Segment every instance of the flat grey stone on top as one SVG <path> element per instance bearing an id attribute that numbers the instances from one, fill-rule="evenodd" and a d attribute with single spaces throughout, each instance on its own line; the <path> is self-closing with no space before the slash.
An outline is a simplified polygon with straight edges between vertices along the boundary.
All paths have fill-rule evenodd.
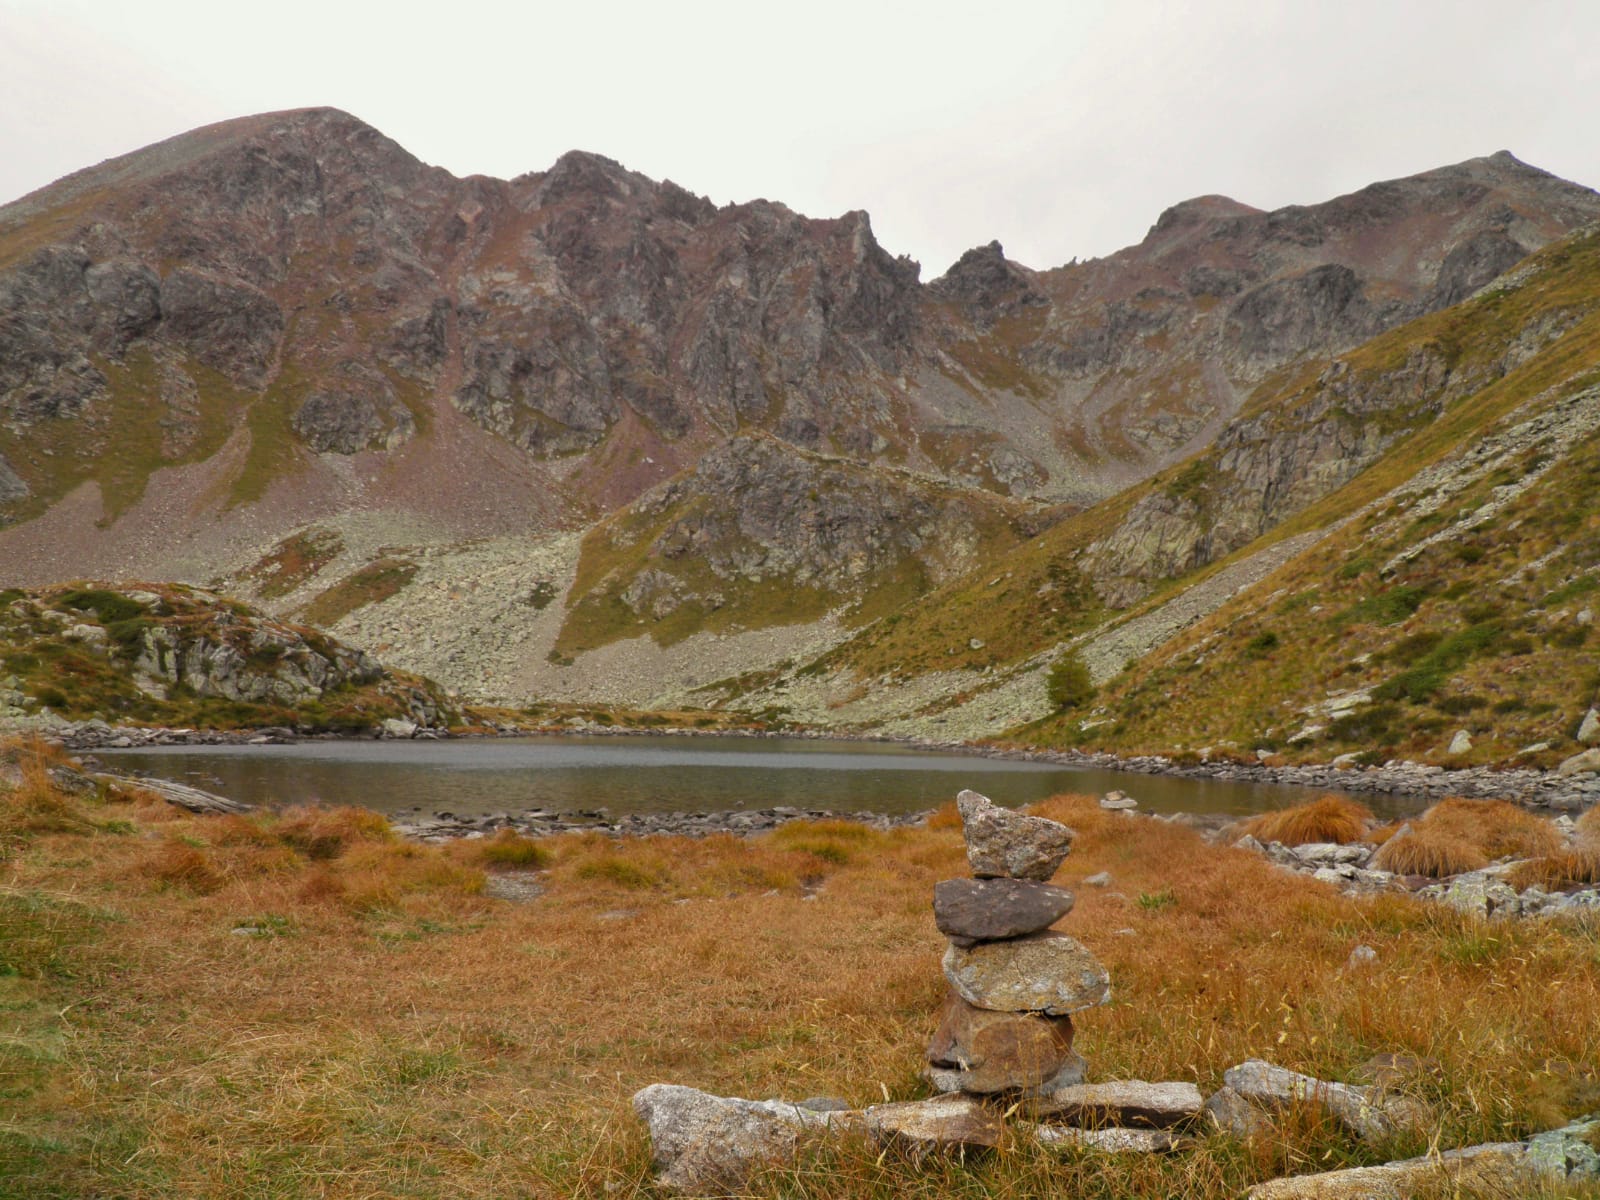
<path id="1" fill-rule="evenodd" d="M 1070 911 L 1074 903 L 1074 893 L 1052 885 L 1031 880 L 1004 878 L 946 880 L 935 885 L 933 907 L 937 928 L 957 945 L 968 946 L 976 942 L 1011 938 L 1043 930 Z"/>

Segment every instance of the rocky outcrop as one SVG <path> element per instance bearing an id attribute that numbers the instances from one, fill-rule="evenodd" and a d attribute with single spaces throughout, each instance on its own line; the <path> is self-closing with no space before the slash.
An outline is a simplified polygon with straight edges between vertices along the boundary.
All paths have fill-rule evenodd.
<path id="1" fill-rule="evenodd" d="M 43 712 L 177 723 L 301 723 L 308 729 L 377 730 L 388 720 L 414 734 L 446 727 L 454 710 L 440 689 L 426 679 L 394 673 L 367 654 L 311 629 L 276 620 L 212 593 L 181 585 L 80 585 L 29 592 L 14 591 L 0 614 L 0 643 L 21 675 L 12 677 L 21 715 Z M 78 744 L 96 744 L 96 737 L 72 738 Z"/>

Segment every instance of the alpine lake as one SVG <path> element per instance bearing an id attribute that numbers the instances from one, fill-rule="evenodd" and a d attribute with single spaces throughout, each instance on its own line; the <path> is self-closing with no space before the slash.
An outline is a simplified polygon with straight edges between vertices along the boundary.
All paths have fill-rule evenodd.
<path id="1" fill-rule="evenodd" d="M 467 818 L 528 812 L 605 814 L 680 812 L 702 813 L 779 808 L 902 815 L 938 808 L 969 787 L 1005 805 L 1023 805 L 1060 793 L 1102 794 L 1115 788 L 1127 792 L 1145 812 L 1244 815 L 1292 806 L 1321 793 L 1303 788 L 1100 770 L 879 742 L 797 738 L 549 735 L 507 738 L 400 741 L 335 740 L 273 745 L 177 745 L 99 752 L 111 770 L 170 779 L 258 806 L 278 808 L 301 804 L 359 805 L 398 820 L 444 813 Z M 1406 800 L 1374 798 L 1377 807 L 1406 805 Z"/>

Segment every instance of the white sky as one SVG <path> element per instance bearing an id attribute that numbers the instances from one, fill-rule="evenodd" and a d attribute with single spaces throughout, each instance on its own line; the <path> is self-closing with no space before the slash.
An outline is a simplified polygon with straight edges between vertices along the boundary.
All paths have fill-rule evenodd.
<path id="1" fill-rule="evenodd" d="M 813 0 L 782 6 L 751 0 L 569 0 L 525 3 L 310 0 L 0 0 L 0 203 L 90 164 L 199 125 L 255 112 L 328 103 L 354 113 L 426 160 L 456 172 L 510 176 L 545 168 L 567 148 L 590 149 L 723 202 L 768 197 L 814 217 L 867 208 L 881 243 L 938 275 L 963 249 L 999 237 L 1011 257 L 1038 268 L 1105 253 L 1140 239 L 1166 205 L 1215 191 L 1263 208 L 1321 200 L 1363 185 L 1502 149 L 1578 182 L 1600 186 L 1600 4 L 1590 0 L 1278 0 L 892 0 Z"/>

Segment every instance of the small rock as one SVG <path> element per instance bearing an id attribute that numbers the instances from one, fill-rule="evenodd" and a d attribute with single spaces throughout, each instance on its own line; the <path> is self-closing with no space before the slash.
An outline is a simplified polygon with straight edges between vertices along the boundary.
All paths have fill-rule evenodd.
<path id="1" fill-rule="evenodd" d="M 1166 1129 L 1195 1117 L 1202 1111 L 1204 1099 L 1193 1083 L 1179 1081 L 1154 1083 L 1138 1080 L 1124 1080 L 1065 1088 L 1040 1101 L 1037 1110 L 1040 1115 L 1060 1116 L 1067 1123 L 1100 1126 L 1138 1126 Z"/>
<path id="2" fill-rule="evenodd" d="M 415 722 L 400 718 L 386 718 L 381 725 L 383 734 L 387 737 L 398 739 L 407 739 L 415 737 L 420 728 Z"/>
<path id="3" fill-rule="evenodd" d="M 1378 952 L 1372 947 L 1361 943 L 1353 949 L 1347 960 L 1346 966 L 1350 969 L 1359 969 L 1374 965 L 1378 960 Z"/>
<path id="4" fill-rule="evenodd" d="M 964 1156 L 989 1151 L 1001 1142 L 1006 1131 L 1000 1117 L 977 1100 L 963 1095 L 945 1095 L 928 1100 L 874 1105 L 864 1111 L 867 1135 L 881 1148 L 895 1150 L 915 1160 L 934 1155 Z"/>
<path id="5" fill-rule="evenodd" d="M 1203 1111 L 1219 1131 L 1246 1140 L 1267 1134 L 1270 1130 L 1270 1123 L 1264 1114 L 1231 1087 L 1224 1086 L 1205 1101 Z"/>
<path id="6" fill-rule="evenodd" d="M 1138 808 L 1138 802 L 1119 790 L 1113 790 L 1102 797 L 1099 802 L 1099 807 L 1104 810 L 1119 811 L 1128 811 Z"/>
<path id="7" fill-rule="evenodd" d="M 1072 909 L 1074 897 L 1070 891 L 1037 881 L 1005 878 L 975 880 L 957 879 L 942 881 L 935 886 L 933 907 L 937 928 L 958 945 L 970 945 L 975 942 L 1011 938 L 1045 929 Z"/>
<path id="8" fill-rule="evenodd" d="M 1455 756 L 1469 753 L 1473 747 L 1473 742 L 1469 733 L 1465 730 L 1458 730 L 1451 739 L 1447 751 L 1449 755 Z"/>
<path id="9" fill-rule="evenodd" d="M 649 1128 L 658 1183 L 667 1189 L 694 1194 L 718 1194 L 740 1190 L 750 1175 L 760 1167 L 792 1158 L 804 1140 L 857 1132 L 863 1127 L 859 1112 L 820 1112 L 778 1100 L 758 1101 L 720 1097 L 680 1085 L 652 1084 L 635 1094 L 632 1107 Z"/>
<path id="10" fill-rule="evenodd" d="M 1109 996 L 1109 978 L 1103 966 L 1085 946 L 1063 933 L 1045 932 L 1001 942 L 981 943 L 968 948 L 951 945 L 943 958 L 945 976 L 963 999 L 978 1007 L 1002 1011 L 1042 1012 L 1056 1017 L 1105 1003 Z"/>
<path id="11" fill-rule="evenodd" d="M 1087 877 L 1083 881 L 1084 885 L 1100 888 L 1109 887 L 1113 880 L 1109 872 L 1103 871 Z"/>
<path id="12" fill-rule="evenodd" d="M 935 1070 L 958 1076 L 959 1088 L 940 1088 L 978 1094 L 1037 1087 L 1061 1072 L 1071 1053 L 1074 1030 L 1070 1017 L 1051 1017 L 1032 1013 L 1006 1012 L 977 1008 L 953 993 L 948 994 L 938 1027 L 928 1048 L 928 1061 Z"/>
<path id="13" fill-rule="evenodd" d="M 1564 760 L 1556 769 L 1556 775 L 1562 779 L 1575 775 L 1600 771 L 1600 748 L 1581 752 Z"/>
<path id="14" fill-rule="evenodd" d="M 1108 1153 L 1167 1153 L 1179 1149 L 1183 1140 L 1166 1129 L 1134 1129 L 1111 1127 L 1089 1129 L 1050 1125 L 1040 1125 L 1033 1130 L 1036 1140 L 1045 1146 L 1085 1148 Z"/>
<path id="15" fill-rule="evenodd" d="M 969 789 L 958 794 L 957 803 L 963 822 L 969 862 L 975 874 L 980 878 L 1003 877 L 1048 881 L 1069 851 L 1076 832 L 1056 821 L 1025 815 L 993 804 L 987 797 Z"/>
<path id="16" fill-rule="evenodd" d="M 1576 740 L 1582 744 L 1592 746 L 1600 742 L 1600 713 L 1592 706 L 1587 711 L 1576 734 Z"/>

